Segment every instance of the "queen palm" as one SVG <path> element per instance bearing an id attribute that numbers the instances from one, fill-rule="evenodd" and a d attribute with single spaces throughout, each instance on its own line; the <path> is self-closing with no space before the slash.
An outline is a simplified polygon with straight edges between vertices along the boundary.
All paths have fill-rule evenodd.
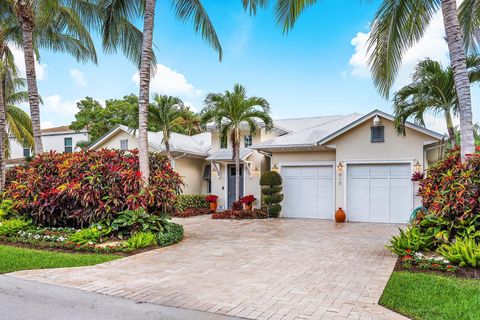
<path id="1" fill-rule="evenodd" d="M 395 93 L 394 100 L 394 109 L 395 119 L 394 124 L 397 131 L 402 134 L 405 134 L 405 123 L 409 118 L 413 118 L 414 122 L 425 127 L 424 117 L 427 112 L 432 112 L 436 114 L 443 113 L 445 119 L 450 141 L 452 146 L 456 144 L 455 132 L 451 114 L 458 114 L 459 104 L 454 83 L 453 71 L 450 66 L 444 69 L 439 62 L 427 59 L 418 63 L 412 78 L 412 82 Z M 469 78 L 471 83 L 476 82 L 480 80 L 480 56 L 469 56 L 467 59 L 467 69 L 469 73 Z"/>
<path id="2" fill-rule="evenodd" d="M 183 101 L 179 98 L 165 95 L 154 94 L 152 103 L 148 109 L 148 116 L 149 126 L 155 131 L 161 131 L 163 134 L 163 141 L 168 158 L 171 162 L 172 158 L 170 148 L 170 133 L 182 122 L 185 111 L 182 109 L 183 105 Z"/>
<path id="3" fill-rule="evenodd" d="M 247 97 L 245 87 L 239 84 L 235 84 L 233 90 L 222 93 L 209 93 L 205 100 L 205 107 L 202 113 L 204 123 L 213 121 L 220 133 L 220 137 L 229 137 L 232 147 L 232 158 L 235 162 L 236 171 L 235 188 L 237 198 L 240 193 L 240 159 L 241 127 L 247 125 L 251 134 L 254 135 L 259 128 L 258 121 L 262 121 L 267 131 L 273 127 L 273 121 L 270 115 L 270 108 L 267 100 L 260 97 Z"/>
<path id="4" fill-rule="evenodd" d="M 39 49 L 47 49 L 71 54 L 79 61 L 96 61 L 96 55 L 93 42 L 78 13 L 73 6 L 76 1 L 50 0 L 2 0 L 0 6 L 0 16 L 4 31 L 8 31 L 6 35 L 7 40 L 17 44 L 23 49 L 24 55 L 29 96 L 30 111 L 32 122 L 36 153 L 43 153 L 43 148 L 40 130 L 40 120 L 39 97 L 36 78 L 35 61 L 35 53 Z"/>

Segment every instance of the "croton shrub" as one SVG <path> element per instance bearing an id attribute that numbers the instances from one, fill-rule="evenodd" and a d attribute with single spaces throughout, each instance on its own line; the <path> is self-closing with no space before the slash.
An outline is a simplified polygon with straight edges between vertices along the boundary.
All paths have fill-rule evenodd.
<path id="1" fill-rule="evenodd" d="M 480 149 L 477 147 L 476 153 L 471 155 L 462 163 L 460 157 L 460 152 L 458 148 L 453 149 L 445 158 L 429 169 L 426 176 L 419 184 L 419 194 L 423 200 L 423 204 L 428 210 L 431 213 L 444 218 L 455 223 L 456 222 L 475 217 L 480 213 Z"/>
<path id="2" fill-rule="evenodd" d="M 14 209 L 20 214 L 30 217 L 36 225 L 55 227 L 56 226 L 80 227 L 104 220 L 111 220 L 116 214 L 125 210 L 133 210 L 141 207 L 146 208 L 148 212 L 171 212 L 175 203 L 177 194 L 181 191 L 182 181 L 179 175 L 172 169 L 168 160 L 164 157 L 157 154 L 150 154 L 150 177 L 148 187 L 142 189 L 137 151 L 126 152 L 119 150 L 104 149 L 99 151 L 85 151 L 61 154 L 53 152 L 40 154 L 27 164 L 15 167 L 9 173 L 3 198 L 13 200 L 15 205 Z"/>

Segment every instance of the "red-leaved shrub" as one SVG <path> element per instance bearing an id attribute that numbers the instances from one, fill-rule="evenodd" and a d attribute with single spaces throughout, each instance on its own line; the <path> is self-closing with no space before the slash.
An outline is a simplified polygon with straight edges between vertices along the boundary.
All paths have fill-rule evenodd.
<path id="1" fill-rule="evenodd" d="M 480 213 L 480 156 L 478 146 L 477 153 L 470 155 L 463 164 L 460 160 L 460 152 L 458 148 L 453 149 L 444 159 L 440 161 L 428 170 L 426 177 L 420 181 L 419 195 L 422 196 L 423 204 L 430 212 L 453 221 L 461 220 L 472 217 Z"/>
<path id="2" fill-rule="evenodd" d="M 99 151 L 85 151 L 61 154 L 53 152 L 38 155 L 28 164 L 15 167 L 9 175 L 3 198 L 12 199 L 15 203 L 15 208 L 20 214 L 24 214 L 32 218 L 36 224 L 47 226 L 62 226 L 79 227 L 106 219 L 110 219 L 119 212 L 129 209 L 143 207 L 150 211 L 170 212 L 175 202 L 176 195 L 180 192 L 182 184 L 180 176 L 173 170 L 165 157 L 154 154 L 150 154 L 150 172 L 149 187 L 141 189 L 141 179 L 137 151 L 134 150 L 130 153 L 118 150 L 103 149 Z"/>
<path id="3" fill-rule="evenodd" d="M 206 215 L 211 213 L 211 212 L 210 208 L 187 208 L 182 212 L 176 211 L 173 215 L 173 216 L 181 218 L 194 217 L 192 216 Z"/>
<path id="4" fill-rule="evenodd" d="M 213 213 L 212 216 L 213 219 L 264 219 L 268 218 L 268 216 L 266 212 L 262 210 L 258 209 L 253 209 L 255 210 L 227 210 Z"/>

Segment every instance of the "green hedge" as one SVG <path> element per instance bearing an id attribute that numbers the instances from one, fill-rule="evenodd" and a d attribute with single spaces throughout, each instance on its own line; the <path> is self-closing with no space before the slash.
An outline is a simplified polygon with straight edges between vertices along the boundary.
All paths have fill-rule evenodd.
<path id="1" fill-rule="evenodd" d="M 187 194 L 182 194 L 177 197 L 176 204 L 176 210 L 180 212 L 186 211 L 185 210 L 185 209 L 190 208 L 209 208 L 209 204 L 208 203 L 205 199 L 205 195 Z"/>
<path id="2" fill-rule="evenodd" d="M 184 229 L 182 225 L 174 223 L 170 223 L 167 228 L 166 232 L 162 233 L 159 234 L 157 239 L 158 241 L 158 245 L 162 247 L 170 245 L 178 242 L 182 240 L 184 236 Z"/>

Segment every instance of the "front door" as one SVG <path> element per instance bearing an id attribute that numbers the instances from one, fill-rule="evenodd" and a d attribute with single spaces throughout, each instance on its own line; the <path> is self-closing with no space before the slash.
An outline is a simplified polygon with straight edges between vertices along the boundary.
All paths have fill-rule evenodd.
<path id="1" fill-rule="evenodd" d="M 244 196 L 244 189 L 243 164 L 241 164 L 240 167 L 240 173 L 239 171 L 240 179 L 240 183 L 239 190 L 240 188 L 240 193 L 239 197 L 237 197 L 236 192 L 236 183 L 235 179 L 236 175 L 236 169 L 235 165 L 229 165 L 227 166 L 228 176 L 228 190 L 227 188 L 228 196 L 228 207 L 230 208 L 232 205 L 234 201 L 238 201 L 239 199 L 240 198 Z"/>

